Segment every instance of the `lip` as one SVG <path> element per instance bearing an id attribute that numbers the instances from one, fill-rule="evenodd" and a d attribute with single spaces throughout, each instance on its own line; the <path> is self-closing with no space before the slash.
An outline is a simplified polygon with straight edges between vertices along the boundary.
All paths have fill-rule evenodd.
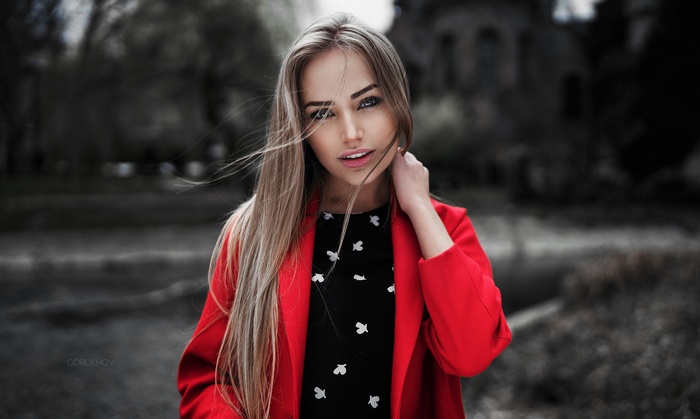
<path id="1" fill-rule="evenodd" d="M 352 168 L 358 168 L 364 166 L 369 163 L 372 158 L 374 151 L 373 149 L 362 148 L 348 151 L 342 154 L 339 158 L 340 162 L 347 167 Z"/>

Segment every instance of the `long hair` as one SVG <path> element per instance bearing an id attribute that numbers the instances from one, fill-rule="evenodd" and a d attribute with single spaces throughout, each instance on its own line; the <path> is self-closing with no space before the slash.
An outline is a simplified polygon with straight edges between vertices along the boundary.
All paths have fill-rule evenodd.
<path id="1" fill-rule="evenodd" d="M 324 52 L 336 48 L 344 52 L 360 54 L 368 63 L 397 123 L 397 138 L 404 140 L 404 149 L 410 145 L 412 132 L 408 85 L 404 68 L 393 46 L 383 34 L 346 14 L 335 14 L 312 25 L 298 37 L 286 54 L 282 62 L 273 100 L 266 145 L 261 152 L 262 157 L 256 185 L 251 198 L 239 206 L 226 223 L 217 243 L 210 267 L 210 281 L 218 264 L 227 290 L 236 290 L 230 307 L 216 301 L 228 318 L 217 364 L 217 374 L 220 391 L 233 408 L 246 418 L 269 418 L 273 386 L 278 360 L 278 272 L 286 255 L 294 254 L 309 201 L 322 184 L 325 174 L 322 165 L 313 163 L 313 153 L 305 140 L 307 136 L 300 95 L 300 77 L 307 63 Z"/>

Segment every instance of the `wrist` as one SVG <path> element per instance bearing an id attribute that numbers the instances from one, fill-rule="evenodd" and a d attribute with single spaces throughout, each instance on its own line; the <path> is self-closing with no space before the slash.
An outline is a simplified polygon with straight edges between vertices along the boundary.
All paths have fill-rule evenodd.
<path id="1" fill-rule="evenodd" d="M 411 218 L 418 217 L 423 217 L 428 216 L 436 212 L 430 200 L 426 199 L 427 200 L 416 200 L 406 205 L 401 205 L 402 210 Z"/>
<path id="2" fill-rule="evenodd" d="M 416 233 L 423 257 L 426 260 L 440 254 L 449 248 L 454 244 L 442 221 L 430 200 L 424 202 L 418 202 L 404 210 L 411 222 Z"/>

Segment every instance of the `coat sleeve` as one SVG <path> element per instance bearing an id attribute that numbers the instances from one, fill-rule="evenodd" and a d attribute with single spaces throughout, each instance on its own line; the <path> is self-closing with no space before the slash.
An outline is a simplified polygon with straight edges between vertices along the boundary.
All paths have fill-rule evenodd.
<path id="1" fill-rule="evenodd" d="M 422 288 L 428 314 L 421 326 L 421 333 L 428 347 L 443 370 L 449 374 L 468 377 L 478 374 L 487 368 L 511 341 L 512 336 L 502 309 L 501 294 L 494 282 L 490 263 L 479 243 L 471 221 L 466 214 L 466 210 L 437 204 L 436 208 L 454 243 L 452 247 L 440 254 L 427 260 L 421 259 L 418 265 Z"/>
<path id="2" fill-rule="evenodd" d="M 222 255 L 227 251 L 224 245 L 217 262 L 203 311 L 192 338 L 184 351 L 179 364 L 177 380 L 178 389 L 181 395 L 180 414 L 181 418 L 201 418 L 205 417 L 222 418 L 240 418 L 222 396 L 222 391 L 228 391 L 232 400 L 234 400 L 234 394 L 227 385 L 217 384 L 215 368 L 228 317 L 218 304 L 228 307 L 232 301 L 233 291 L 231 286 L 226 286 L 232 282 L 225 280 L 225 272 Z"/>

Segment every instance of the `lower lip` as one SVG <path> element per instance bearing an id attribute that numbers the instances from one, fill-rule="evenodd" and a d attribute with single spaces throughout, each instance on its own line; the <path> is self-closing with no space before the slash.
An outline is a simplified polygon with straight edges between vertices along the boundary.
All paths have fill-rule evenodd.
<path id="1" fill-rule="evenodd" d="M 362 167 L 366 165 L 370 162 L 372 156 L 372 152 L 358 158 L 352 159 L 340 159 L 341 163 L 347 167 L 352 168 L 358 168 Z"/>

